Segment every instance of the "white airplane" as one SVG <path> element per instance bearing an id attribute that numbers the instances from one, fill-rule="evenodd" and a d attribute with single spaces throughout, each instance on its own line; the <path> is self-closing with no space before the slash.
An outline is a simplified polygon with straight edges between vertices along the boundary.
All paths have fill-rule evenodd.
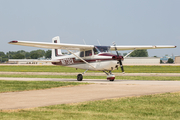
<path id="1" fill-rule="evenodd" d="M 42 42 L 21 41 L 12 41 L 8 43 L 10 44 L 19 45 L 35 47 L 45 48 L 52 49 L 52 58 L 51 60 L 52 64 L 56 65 L 60 65 L 64 66 L 71 67 L 78 69 L 84 69 L 86 70 L 84 73 L 80 74 L 77 75 L 77 80 L 81 82 L 83 78 L 83 74 L 88 70 L 101 71 L 102 71 L 107 74 L 107 80 L 114 81 L 115 77 L 111 72 L 112 71 L 116 69 L 120 66 L 123 73 L 124 73 L 123 65 L 122 64 L 122 60 L 123 60 L 135 50 L 146 49 L 152 49 L 171 48 L 176 48 L 176 46 L 172 45 L 165 45 L 167 46 L 160 45 L 156 46 L 151 45 L 145 46 L 116 46 L 116 43 L 112 46 L 101 46 L 89 45 L 69 44 L 60 43 L 60 39 L 58 35 L 57 37 L 52 38 L 52 43 Z M 119 55 L 118 50 L 133 50 L 124 57 Z M 61 49 L 67 50 L 72 55 L 64 55 L 61 53 Z M 111 51 L 116 51 L 117 55 L 111 53 Z M 71 50 L 77 50 L 80 52 L 74 52 Z"/>

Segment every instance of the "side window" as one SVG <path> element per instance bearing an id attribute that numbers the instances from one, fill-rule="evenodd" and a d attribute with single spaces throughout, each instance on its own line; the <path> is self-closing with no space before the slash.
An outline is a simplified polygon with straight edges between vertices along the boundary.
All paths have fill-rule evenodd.
<path id="1" fill-rule="evenodd" d="M 80 53 L 80 57 L 84 57 L 84 51 L 81 51 Z"/>
<path id="2" fill-rule="evenodd" d="M 87 50 L 89 51 L 85 51 L 85 56 L 92 56 L 92 50 Z"/>

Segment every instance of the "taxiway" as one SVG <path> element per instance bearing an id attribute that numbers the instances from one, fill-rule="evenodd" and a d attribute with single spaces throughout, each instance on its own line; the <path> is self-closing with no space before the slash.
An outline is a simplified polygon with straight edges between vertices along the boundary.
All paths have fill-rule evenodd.
<path id="1" fill-rule="evenodd" d="M 49 89 L 41 90 L 35 90 L 18 92 L 14 92 L 0 93 L 0 110 L 15 109 L 19 109 L 32 108 L 36 107 L 53 105 L 60 104 L 76 103 L 81 102 L 89 101 L 106 99 L 115 98 L 146 95 L 161 93 L 172 92 L 176 92 L 180 91 L 180 81 L 153 81 L 121 80 L 116 80 L 112 82 L 105 80 L 92 80 L 86 79 L 82 82 L 94 83 L 95 84 L 84 85 L 69 87 L 62 87 Z M 19 80 L 26 81 L 71 81 L 78 82 L 74 79 L 67 79 L 47 78 L 0 78 L 0 80 L 16 80 L 21 81 Z"/>

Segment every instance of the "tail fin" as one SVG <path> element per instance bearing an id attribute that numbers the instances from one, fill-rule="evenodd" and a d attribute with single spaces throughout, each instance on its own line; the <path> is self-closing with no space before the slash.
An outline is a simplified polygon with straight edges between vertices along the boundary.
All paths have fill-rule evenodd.
<path id="1" fill-rule="evenodd" d="M 51 58 L 54 59 L 59 56 L 62 56 L 63 55 L 61 51 L 61 49 L 52 49 L 52 51 Z M 55 36 L 57 37 L 52 38 L 52 43 L 60 43 L 60 39 L 59 36 Z"/>

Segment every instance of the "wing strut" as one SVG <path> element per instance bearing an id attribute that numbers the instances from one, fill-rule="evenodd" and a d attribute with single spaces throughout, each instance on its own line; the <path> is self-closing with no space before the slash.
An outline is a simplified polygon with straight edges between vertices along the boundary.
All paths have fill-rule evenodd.
<path id="1" fill-rule="evenodd" d="M 135 51 L 135 49 L 133 50 L 127 54 L 124 58 L 124 59 L 128 56 L 134 51 Z"/>
<path id="2" fill-rule="evenodd" d="M 71 51 L 66 49 L 66 50 L 81 60 L 93 68 L 96 69 L 95 67 L 90 64 L 80 57 L 75 54 Z"/>

